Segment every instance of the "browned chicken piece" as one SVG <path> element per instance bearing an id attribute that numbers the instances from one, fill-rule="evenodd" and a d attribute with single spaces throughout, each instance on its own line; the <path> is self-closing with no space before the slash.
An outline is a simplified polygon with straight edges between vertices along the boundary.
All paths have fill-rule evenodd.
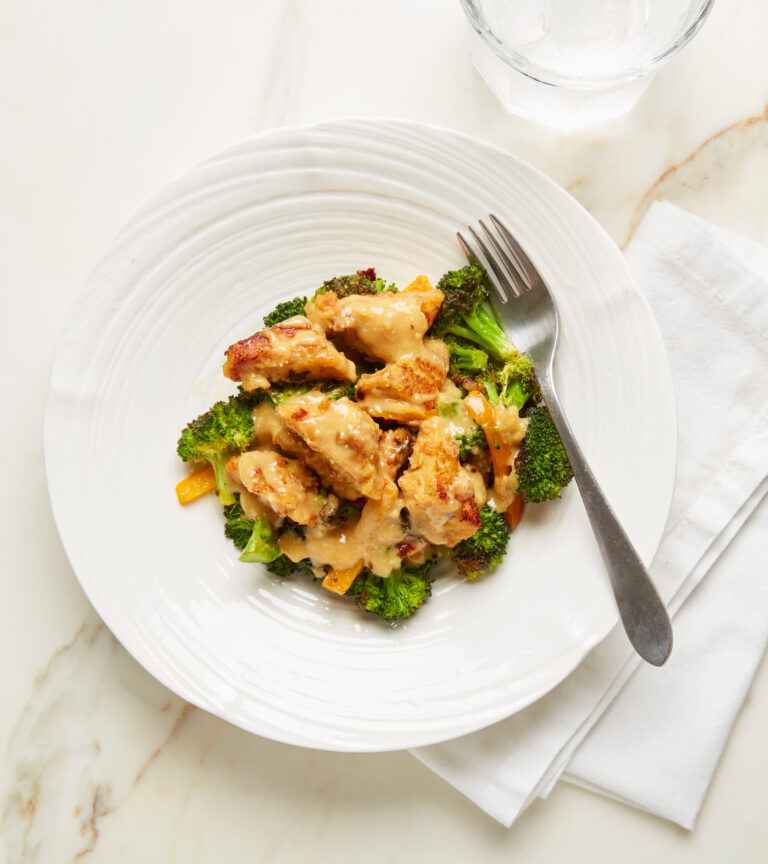
<path id="1" fill-rule="evenodd" d="M 300 461 L 287 458 L 271 450 L 253 450 L 234 456 L 227 463 L 227 470 L 238 477 L 246 490 L 265 502 L 279 516 L 287 517 L 300 524 L 310 526 L 314 525 L 320 516 L 323 503 L 319 497 L 319 484 L 316 476 Z"/>
<path id="2" fill-rule="evenodd" d="M 382 432 L 379 442 L 379 461 L 383 484 L 380 498 L 367 500 L 352 534 L 342 546 L 327 545 L 334 555 L 333 565 L 347 567 L 359 560 L 377 575 L 388 576 L 391 571 L 401 566 L 402 558 L 420 551 L 426 546 L 426 542 L 409 534 L 399 517 L 403 506 L 394 479 L 398 471 L 407 460 L 413 443 L 413 435 L 403 427 Z M 278 446 L 292 446 L 284 438 L 291 435 L 310 455 L 300 457 L 319 474 L 324 483 L 345 497 L 354 499 L 359 495 L 358 491 L 345 492 L 337 489 L 339 474 L 333 470 L 323 457 L 311 450 L 305 442 L 286 428 Z M 334 473 L 327 480 L 322 470 L 329 470 Z M 328 536 L 337 536 L 332 530 Z M 319 460 L 321 464 L 317 465 L 313 459 Z"/>
<path id="3" fill-rule="evenodd" d="M 355 500 L 360 496 L 360 491 L 345 473 L 338 470 L 321 454 L 312 450 L 306 442 L 298 435 L 292 431 L 281 421 L 283 427 L 273 439 L 274 446 L 289 455 L 301 460 L 318 475 L 324 486 L 343 498 Z"/>
<path id="4" fill-rule="evenodd" d="M 281 549 L 291 560 L 298 561 L 308 557 L 320 563 L 329 564 L 335 569 L 345 569 L 363 565 L 377 575 L 385 577 L 401 566 L 404 558 L 428 554 L 428 543 L 422 538 L 416 537 L 401 520 L 402 502 L 394 477 L 407 458 L 413 441 L 413 435 L 407 430 L 399 428 L 382 433 L 379 443 L 379 461 L 382 477 L 382 486 L 379 498 L 366 501 L 359 518 L 341 527 L 322 524 L 323 518 L 299 537 L 291 532 L 284 533 L 279 540 Z M 285 434 L 292 437 L 317 458 L 323 458 L 316 454 L 297 436 L 286 428 Z M 356 497 L 357 493 L 345 497 Z"/>
<path id="5" fill-rule="evenodd" d="M 394 362 L 404 355 L 419 350 L 422 338 L 437 314 L 444 296 L 440 291 L 431 287 L 426 277 L 420 277 L 403 290 L 395 293 L 386 291 L 376 295 L 352 295 L 339 300 L 336 294 L 331 291 L 321 295 L 314 301 L 307 304 L 306 312 L 309 319 L 337 338 L 342 346 L 356 351 L 368 358 Z"/>
<path id="6" fill-rule="evenodd" d="M 295 316 L 259 332 L 244 340 L 233 344 L 227 349 L 223 372 L 225 376 L 235 381 L 241 381 L 244 390 L 249 391 L 268 388 L 271 382 L 283 381 L 298 377 L 308 380 L 333 379 L 354 381 L 356 377 L 355 366 L 326 337 L 322 329 L 303 316 Z"/>
<path id="7" fill-rule="evenodd" d="M 404 356 L 374 373 L 362 375 L 359 380 L 356 391 L 359 406 L 372 416 L 409 424 L 419 423 L 431 415 L 436 407 L 439 393 L 445 381 L 449 362 L 447 346 L 439 340 L 424 340 L 420 350 Z"/>
<path id="8" fill-rule="evenodd" d="M 458 446 L 452 439 L 445 423 L 440 417 L 432 417 L 421 424 L 408 468 L 399 480 L 402 504 L 408 509 L 412 531 L 434 544 L 443 544 L 451 547 L 475 533 L 480 524 L 480 520 L 473 479 L 460 463 Z"/>
<path id="9" fill-rule="evenodd" d="M 254 425 L 256 433 L 252 447 L 257 448 L 275 448 L 287 456 L 299 459 L 318 475 L 324 486 L 344 498 L 356 499 L 360 492 L 322 456 L 314 451 L 297 435 L 288 428 L 276 412 L 273 403 L 269 400 L 262 400 L 253 411 Z"/>
<path id="10" fill-rule="evenodd" d="M 379 469 L 378 446 L 381 432 L 377 424 L 353 402 L 346 397 L 332 401 L 314 391 L 277 406 L 276 411 L 289 429 L 297 435 L 316 453 L 323 457 L 346 484 L 356 490 L 355 494 L 344 497 L 357 497 L 361 495 L 375 499 L 381 496 L 382 480 Z"/>

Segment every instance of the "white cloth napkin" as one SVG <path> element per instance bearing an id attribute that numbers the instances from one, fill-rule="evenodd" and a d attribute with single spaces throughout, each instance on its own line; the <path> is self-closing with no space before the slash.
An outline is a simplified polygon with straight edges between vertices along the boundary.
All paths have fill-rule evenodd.
<path id="1" fill-rule="evenodd" d="M 536 796 L 545 797 L 561 777 L 692 828 L 729 733 L 768 642 L 768 579 L 764 578 L 768 548 L 768 484 L 768 248 L 749 242 L 665 203 L 653 204 L 626 251 L 627 259 L 656 314 L 668 351 L 678 402 L 679 450 L 675 495 L 665 532 L 650 571 L 673 616 L 675 643 L 670 660 L 661 670 L 646 666 L 631 652 L 623 632 L 616 628 L 563 683 L 532 706 L 489 728 L 443 744 L 413 751 L 415 756 L 501 822 L 510 826 Z"/>

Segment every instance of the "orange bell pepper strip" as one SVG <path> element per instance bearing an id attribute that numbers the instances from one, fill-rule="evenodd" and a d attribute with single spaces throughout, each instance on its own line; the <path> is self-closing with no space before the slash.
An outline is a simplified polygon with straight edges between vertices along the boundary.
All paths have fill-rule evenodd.
<path id="1" fill-rule="evenodd" d="M 497 433 L 497 420 L 495 407 L 479 392 L 472 392 L 465 397 L 464 401 L 471 417 L 484 431 L 489 447 L 489 451 L 495 476 L 504 477 L 509 474 L 512 455 L 512 450 L 500 437 Z M 516 495 L 504 515 L 511 531 L 517 527 L 522 517 L 524 506 L 524 500 L 522 495 Z"/>
<path id="2" fill-rule="evenodd" d="M 322 583 L 323 587 L 337 594 L 344 595 L 348 590 L 357 576 L 363 568 L 363 560 L 361 559 L 351 567 L 342 569 L 331 569 L 326 576 Z"/>
<path id="3" fill-rule="evenodd" d="M 522 495 L 516 494 L 511 504 L 504 514 L 506 520 L 511 531 L 515 529 L 520 522 L 522 518 L 524 507 L 524 500 Z"/>
<path id="4" fill-rule="evenodd" d="M 499 436 L 497 431 L 498 427 L 495 408 L 480 392 L 471 392 L 464 398 L 464 402 L 472 419 L 482 428 L 488 443 L 490 456 L 495 475 L 499 477 L 505 476 L 509 473 L 512 450 Z"/>
<path id="5" fill-rule="evenodd" d="M 215 474 L 212 466 L 208 465 L 190 474 L 178 483 L 175 488 L 179 503 L 183 505 L 197 499 L 208 492 L 215 490 L 216 486 Z"/>

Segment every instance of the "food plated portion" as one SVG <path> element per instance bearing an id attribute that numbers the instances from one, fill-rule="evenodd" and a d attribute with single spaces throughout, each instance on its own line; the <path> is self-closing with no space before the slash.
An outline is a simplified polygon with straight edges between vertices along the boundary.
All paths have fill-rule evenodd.
<path id="1" fill-rule="evenodd" d="M 182 504 L 215 490 L 224 509 L 226 535 L 242 550 L 241 561 L 260 563 L 279 576 L 306 572 L 332 592 L 354 598 L 360 607 L 389 621 L 406 618 L 417 610 L 431 593 L 431 569 L 440 558 L 449 558 L 460 575 L 474 580 L 500 563 L 526 503 L 556 498 L 572 477 L 569 463 L 540 394 L 531 362 L 511 344 L 491 303 L 488 277 L 476 262 L 442 277 L 435 288 L 422 275 L 400 291 L 368 269 L 326 281 L 313 295 L 280 303 L 264 320 L 265 328 L 227 348 L 223 374 L 239 385 L 239 392 L 191 422 L 182 432 L 177 452 L 184 461 L 207 463 L 176 486 Z"/>

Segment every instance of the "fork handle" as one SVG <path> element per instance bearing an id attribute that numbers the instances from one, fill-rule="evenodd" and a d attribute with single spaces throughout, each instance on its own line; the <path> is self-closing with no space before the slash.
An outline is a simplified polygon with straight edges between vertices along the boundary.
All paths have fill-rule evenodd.
<path id="1" fill-rule="evenodd" d="M 662 666 L 670 654 L 672 646 L 672 631 L 670 619 L 644 565 L 605 497 L 590 468 L 561 408 L 551 378 L 545 376 L 539 378 L 541 391 L 570 461 L 577 484 L 609 576 L 622 622 L 630 642 L 643 659 L 656 666 Z"/>

